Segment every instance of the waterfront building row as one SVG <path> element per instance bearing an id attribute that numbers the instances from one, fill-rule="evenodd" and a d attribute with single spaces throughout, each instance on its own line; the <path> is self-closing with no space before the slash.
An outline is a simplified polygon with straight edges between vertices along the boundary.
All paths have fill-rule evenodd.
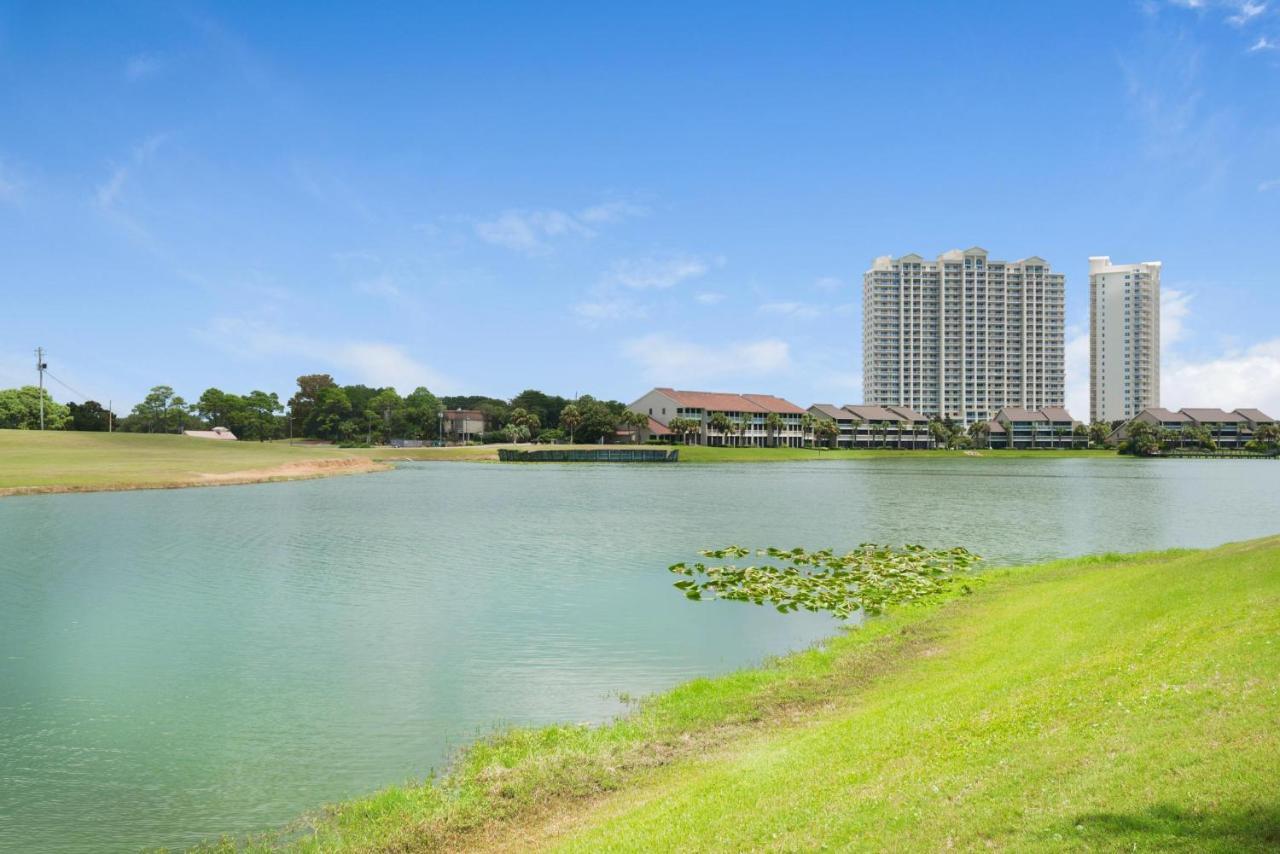
<path id="1" fill-rule="evenodd" d="M 1259 428 L 1277 423 L 1275 419 L 1255 408 L 1241 408 L 1230 412 L 1217 408 L 1186 408 L 1176 411 L 1150 406 L 1115 430 L 1108 439 L 1109 444 L 1117 445 L 1129 438 L 1132 425 L 1138 422 L 1146 423 L 1162 433 L 1163 438 L 1174 438 L 1176 448 L 1194 448 L 1199 446 L 1201 438 L 1206 432 L 1219 448 L 1226 450 L 1240 450 L 1252 439 Z"/>

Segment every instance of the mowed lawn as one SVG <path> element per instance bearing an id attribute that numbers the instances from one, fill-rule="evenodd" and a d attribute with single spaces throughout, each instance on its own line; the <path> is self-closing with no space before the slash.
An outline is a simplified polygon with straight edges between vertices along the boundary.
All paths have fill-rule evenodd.
<path id="1" fill-rule="evenodd" d="M 55 431 L 0 430 L 0 489 L 33 488 L 100 489 L 183 484 L 199 481 L 201 476 L 270 468 L 284 464 L 350 457 L 350 453 L 335 448 L 292 446 L 285 442 L 237 442 L 206 440 L 174 435 Z"/>
<path id="2" fill-rule="evenodd" d="M 934 850 L 1132 850 L 1259 851 L 1280 849 L 1280 536 L 1211 550 L 1090 558 L 1016 570 L 992 570 L 974 594 L 942 605 L 903 610 L 770 667 L 694 682 L 646 702 L 630 717 L 603 728 L 565 726 L 508 733 L 478 744 L 438 784 L 393 788 L 337 807 L 301 835 L 279 844 L 311 850 L 555 849 L 568 851 Z M 704 608 L 750 607 L 718 601 L 689 605 L 689 619 L 698 620 Z"/>

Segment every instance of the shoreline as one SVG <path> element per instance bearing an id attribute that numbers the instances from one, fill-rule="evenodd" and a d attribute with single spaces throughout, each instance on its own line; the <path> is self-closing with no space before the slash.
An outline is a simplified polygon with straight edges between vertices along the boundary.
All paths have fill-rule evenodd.
<path id="1" fill-rule="evenodd" d="M 372 459 L 342 457 L 284 463 L 270 467 L 218 473 L 193 473 L 194 477 L 184 480 L 108 484 L 45 484 L 33 486 L 0 487 L 0 498 L 9 497 L 58 494 L 76 494 L 195 488 L 275 483 L 374 473 L 392 470 L 394 465 Z"/>
<path id="2" fill-rule="evenodd" d="M 703 847 L 758 848 L 820 816 L 826 834 L 873 849 L 910 836 L 907 847 L 1041 847 L 1062 832 L 1080 834 L 1084 847 L 1160 847 L 1160 841 L 1196 839 L 1208 810 L 1257 811 L 1280 782 L 1280 737 L 1266 735 L 1275 712 L 1250 695 L 1280 685 L 1280 654 L 1260 655 L 1253 642 L 1279 628 L 1280 560 L 1280 535 L 1211 548 L 1090 556 L 981 571 L 973 593 L 894 609 L 810 648 L 720 677 L 695 679 L 637 702 L 630 712 L 602 726 L 562 725 L 499 731 L 462 749 L 439 774 L 327 806 L 286 826 L 241 840 L 211 841 L 198 850 L 503 850 Z M 1100 816 L 1140 811 L 1150 799 L 1175 802 L 1185 815 L 1177 826 L 1133 824 L 1124 840 Z M 1233 826 L 1216 841 L 1251 849 L 1280 826 Z M 814 815 L 796 824 L 797 807 Z M 827 818 L 843 821 L 839 835 Z"/>

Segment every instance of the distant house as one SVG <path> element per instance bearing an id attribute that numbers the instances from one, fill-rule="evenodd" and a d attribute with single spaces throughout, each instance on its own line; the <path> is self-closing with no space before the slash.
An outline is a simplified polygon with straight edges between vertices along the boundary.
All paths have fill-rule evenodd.
<path id="1" fill-rule="evenodd" d="M 1064 407 L 1046 407 L 1036 410 L 1030 410 L 1018 407 L 1006 407 L 1001 409 L 988 424 L 988 440 L 990 448 L 1019 449 L 1068 449 L 1087 445 L 1087 438 L 1075 436 L 1075 428 L 1079 424 Z"/>
<path id="2" fill-rule="evenodd" d="M 485 414 L 478 410 L 454 409 L 443 411 L 443 422 L 444 438 L 449 441 L 456 441 L 465 442 L 477 439 L 487 430 L 487 422 Z"/>
<path id="3" fill-rule="evenodd" d="M 1231 412 L 1215 408 L 1184 408 L 1176 412 L 1157 407 L 1145 409 L 1132 419 L 1119 427 L 1108 438 L 1109 444 L 1117 444 L 1128 438 L 1131 424 L 1143 421 L 1167 435 L 1176 434 L 1178 447 L 1196 446 L 1198 439 L 1190 433 L 1193 428 L 1205 428 L 1218 446 L 1223 449 L 1239 449 L 1251 440 L 1256 429 L 1266 424 L 1275 424 L 1276 420 L 1256 409 L 1248 408 L 1237 409 Z"/>
<path id="4" fill-rule="evenodd" d="M 648 416 L 668 431 L 672 418 L 679 418 L 698 423 L 698 429 L 682 438 L 693 444 L 750 447 L 781 446 L 802 447 L 808 437 L 804 428 L 804 410 L 789 401 L 772 395 L 690 391 L 661 387 L 654 389 L 630 405 L 631 410 Z M 722 422 L 727 417 L 729 430 Z M 661 435 L 650 429 L 650 435 Z"/>
<path id="5" fill-rule="evenodd" d="M 183 435 L 195 438 L 234 441 L 238 439 L 229 429 L 220 426 L 216 426 L 209 430 L 184 430 Z"/>

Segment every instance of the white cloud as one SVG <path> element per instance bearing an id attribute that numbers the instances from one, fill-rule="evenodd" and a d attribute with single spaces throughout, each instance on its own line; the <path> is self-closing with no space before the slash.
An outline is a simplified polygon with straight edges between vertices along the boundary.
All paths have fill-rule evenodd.
<path id="1" fill-rule="evenodd" d="M 127 60 L 125 67 L 125 78 L 131 82 L 135 82 L 152 76 L 161 70 L 163 63 L 159 57 L 153 54 L 142 53 L 134 55 Z"/>
<path id="2" fill-rule="evenodd" d="M 762 313 L 801 319 L 814 319 L 822 315 L 824 308 L 816 305 L 798 302 L 787 302 L 771 302 L 760 305 L 758 311 Z"/>
<path id="3" fill-rule="evenodd" d="M 725 294 L 718 292 L 702 292 L 695 295 L 695 300 L 699 303 L 705 305 L 715 305 L 720 303 L 726 298 Z"/>
<path id="4" fill-rule="evenodd" d="M 170 138 L 169 133 L 158 133 L 149 136 L 131 150 L 129 161 L 125 164 L 115 166 L 107 180 L 97 186 L 94 193 L 94 200 L 99 207 L 105 210 L 114 208 L 128 182 L 138 167 L 142 166 L 152 159 L 156 153 Z"/>
<path id="5" fill-rule="evenodd" d="M 686 280 L 703 276 L 710 270 L 713 264 L 717 266 L 723 263 L 723 259 L 709 260 L 694 256 L 674 255 L 621 260 L 616 262 L 605 278 L 605 285 L 614 284 L 634 289 L 666 289 Z"/>
<path id="6" fill-rule="evenodd" d="M 475 233 L 482 241 L 512 250 L 535 254 L 549 251 L 554 239 L 570 236 L 589 238 L 596 236 L 596 231 L 590 226 L 610 224 L 630 217 L 645 216 L 647 208 L 627 202 L 616 201 L 603 203 L 586 208 L 575 214 L 553 209 L 529 210 L 508 209 L 493 219 L 473 223 Z"/>
<path id="7" fill-rule="evenodd" d="M 581 302 L 573 306 L 574 313 L 588 325 L 595 326 L 602 322 L 625 319 L 642 319 L 648 317 L 649 308 L 625 297 L 607 297 Z"/>
<path id="8" fill-rule="evenodd" d="M 638 365 L 646 378 L 656 384 L 683 385 L 732 377 L 751 380 L 785 371 L 791 364 L 789 343 L 778 339 L 766 339 L 712 346 L 676 339 L 665 334 L 657 333 L 624 342 L 623 354 Z"/>
<path id="9" fill-rule="evenodd" d="M 1257 188 L 1258 192 L 1268 192 L 1272 190 L 1280 189 L 1280 179 L 1270 179 L 1260 183 Z"/>
<path id="10" fill-rule="evenodd" d="M 416 359 L 401 348 L 384 342 L 351 340 L 336 341 L 281 331 L 259 321 L 224 317 L 214 319 L 198 334 L 203 339 L 233 355 L 242 358 L 291 358 L 304 359 L 332 370 L 338 375 L 339 382 L 359 382 L 374 386 L 393 386 L 403 393 L 424 385 L 435 391 L 449 391 L 457 388 L 453 381 Z"/>
<path id="11" fill-rule="evenodd" d="M 402 293 L 389 276 L 380 276 L 375 278 L 359 281 L 352 286 L 355 291 L 362 294 L 390 299 L 397 299 Z"/>
<path id="12" fill-rule="evenodd" d="M 1263 2 L 1252 2 L 1252 0 L 1243 0 L 1237 7 L 1237 13 L 1228 17 L 1228 22 L 1237 27 L 1243 26 L 1264 13 L 1267 7 L 1267 3 Z"/>
<path id="13" fill-rule="evenodd" d="M 841 290 L 844 286 L 843 280 L 830 276 L 819 277 L 815 282 L 815 286 L 820 290 L 827 291 L 834 291 Z"/>
<path id="14" fill-rule="evenodd" d="M 1264 36 L 1260 36 L 1248 50 L 1249 53 L 1267 51 L 1272 51 L 1280 49 L 1280 43 L 1272 40 Z"/>
<path id="15" fill-rule="evenodd" d="M 1230 352 L 1202 361 L 1196 361 L 1174 358 L 1162 369 L 1161 400 L 1166 407 L 1176 409 L 1186 407 L 1219 407 L 1229 410 L 1246 407 L 1258 408 L 1274 417 L 1280 416 L 1280 337 L 1251 346 L 1243 350 Z"/>
<path id="16" fill-rule="evenodd" d="M 0 159 L 0 202 L 16 204 L 21 200 L 23 184 L 13 169 L 6 164 L 3 159 Z"/>
<path id="17" fill-rule="evenodd" d="M 1087 328 L 1073 326 L 1067 330 L 1067 339 L 1065 347 L 1065 406 L 1074 417 L 1082 421 L 1087 421 L 1090 416 L 1090 336 Z"/>
<path id="18" fill-rule="evenodd" d="M 1186 333 L 1186 321 L 1190 314 L 1190 303 L 1193 295 L 1176 289 L 1162 289 L 1160 309 L 1160 341 L 1162 348 L 1167 348 L 1183 339 Z"/>
<path id="19" fill-rule="evenodd" d="M 630 203 L 619 201 L 614 201 L 588 207 L 579 212 L 578 219 L 586 223 L 613 223 L 627 218 L 646 216 L 649 212 L 648 208 Z"/>

